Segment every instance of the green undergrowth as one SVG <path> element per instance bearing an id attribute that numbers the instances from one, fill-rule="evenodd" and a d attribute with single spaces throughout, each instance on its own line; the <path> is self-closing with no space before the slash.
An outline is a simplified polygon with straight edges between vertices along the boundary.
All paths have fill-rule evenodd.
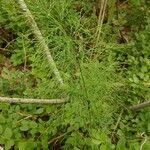
<path id="1" fill-rule="evenodd" d="M 149 136 L 150 129 L 148 116 L 150 112 L 148 108 L 137 113 L 133 113 L 128 110 L 128 105 L 135 104 L 148 100 L 150 95 L 149 87 L 150 77 L 149 45 L 150 27 L 148 15 L 149 3 L 144 1 L 135 1 L 133 0 L 129 3 L 118 1 L 118 11 L 115 5 L 116 1 L 109 1 L 106 15 L 104 21 L 101 34 L 96 45 L 96 35 L 98 16 L 94 13 L 100 9 L 96 8 L 97 1 L 82 0 L 84 1 L 64 0 L 50 1 L 46 0 L 26 1 L 28 7 L 31 11 L 44 37 L 60 73 L 65 83 L 64 88 L 60 86 L 51 69 L 40 43 L 37 42 L 30 28 L 29 23 L 23 15 L 16 2 L 12 0 L 8 1 L 0 0 L 0 37 L 0 45 L 1 49 L 0 54 L 0 96 L 28 98 L 48 98 L 46 99 L 64 98 L 69 101 L 63 104 L 54 105 L 8 104 L 0 104 L 0 144 L 5 146 L 5 149 L 17 149 L 21 150 L 36 149 L 49 149 L 100 150 L 105 150 L 114 149 L 121 150 L 128 149 L 135 150 L 140 149 L 141 145 L 145 141 L 143 149 L 150 149 Z"/>

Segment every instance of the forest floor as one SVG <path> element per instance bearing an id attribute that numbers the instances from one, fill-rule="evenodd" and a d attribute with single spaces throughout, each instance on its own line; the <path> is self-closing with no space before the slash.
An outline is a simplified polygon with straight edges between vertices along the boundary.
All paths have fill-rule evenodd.
<path id="1" fill-rule="evenodd" d="M 15 1 L 13 0 L 0 0 L 0 101 L 7 99 L 9 103 L 0 103 L 0 145 L 5 147 L 5 149 L 34 150 L 34 149 L 45 150 L 49 149 L 56 150 L 66 149 L 81 150 L 108 150 L 112 149 L 121 150 L 150 150 L 150 110 L 148 107 L 135 111 L 129 107 L 150 100 L 150 17 L 150 5 L 149 1 L 143 0 L 113 0 L 109 1 L 105 0 L 98 1 L 86 0 L 34 0 L 25 0 L 27 7 L 32 14 L 26 13 L 25 8 L 21 7 L 22 0 Z M 63 103 L 59 104 L 25 104 L 10 102 L 11 98 L 26 99 L 52 99 L 67 100 Z"/>

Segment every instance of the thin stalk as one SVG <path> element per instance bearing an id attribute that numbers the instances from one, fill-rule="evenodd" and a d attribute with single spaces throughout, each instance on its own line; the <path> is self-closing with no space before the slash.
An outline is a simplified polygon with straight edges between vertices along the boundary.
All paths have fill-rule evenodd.
<path id="1" fill-rule="evenodd" d="M 31 13 L 26 4 L 24 1 L 25 0 L 17 0 L 18 4 L 19 4 L 20 8 L 23 12 L 24 16 L 26 17 L 33 32 L 37 40 L 41 45 L 41 46 L 47 57 L 47 59 L 51 68 L 55 75 L 58 81 L 61 85 L 62 86 L 64 85 L 63 80 L 61 77 L 59 72 L 54 61 L 47 45 L 41 32 L 38 27 L 36 22 L 35 22 L 34 18 Z"/>
<path id="2" fill-rule="evenodd" d="M 88 94 L 85 81 L 84 78 L 82 69 L 80 63 L 79 59 L 77 58 L 78 65 L 80 70 L 82 83 L 83 83 L 83 87 L 85 92 L 85 96 L 87 100 L 88 98 Z"/>
<path id="3" fill-rule="evenodd" d="M 67 100 L 61 99 L 33 99 L 19 98 L 14 98 L 4 97 L 0 97 L 0 103 L 11 103 L 26 104 L 56 104 L 65 103 L 66 101 Z"/>
<path id="4" fill-rule="evenodd" d="M 122 109 L 117 120 L 117 122 L 113 130 L 111 137 L 112 140 L 114 140 L 115 135 L 120 122 L 122 117 L 123 111 L 123 109 Z"/>
<path id="5" fill-rule="evenodd" d="M 102 26 L 105 15 L 105 12 L 107 4 L 107 0 L 101 0 L 101 2 L 100 6 L 101 4 L 100 9 L 98 21 L 98 24 L 96 34 L 96 42 L 95 46 L 96 48 L 99 41 L 100 35 L 102 30 Z"/>

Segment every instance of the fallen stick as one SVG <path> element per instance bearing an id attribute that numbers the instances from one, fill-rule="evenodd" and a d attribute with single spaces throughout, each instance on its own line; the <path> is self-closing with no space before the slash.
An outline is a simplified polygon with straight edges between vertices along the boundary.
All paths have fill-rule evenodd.
<path id="1" fill-rule="evenodd" d="M 26 104 L 59 104 L 67 102 L 67 100 L 63 99 L 34 99 L 28 98 L 30 99 L 26 98 L 14 98 L 4 97 L 0 97 L 0 103 L 11 103 Z M 144 108 L 149 107 L 150 107 L 150 101 L 146 101 L 148 102 L 144 102 L 140 104 L 134 105 L 129 107 L 129 109 L 133 111 L 137 111 Z"/>
<path id="2" fill-rule="evenodd" d="M 31 28 L 32 29 L 34 34 L 36 38 L 39 42 L 47 57 L 47 58 L 52 70 L 54 73 L 57 79 L 62 86 L 64 85 L 63 82 L 63 81 L 58 70 L 54 61 L 52 57 L 48 47 L 43 37 L 41 32 L 38 27 L 35 21 L 33 16 L 32 15 L 30 11 L 27 7 L 26 2 L 25 4 L 24 0 L 17 0 L 18 4 L 19 4 L 20 8 L 23 12 L 24 15 L 27 19 Z"/>
<path id="3" fill-rule="evenodd" d="M 19 98 L 14 98 L 4 97 L 0 97 L 0 103 L 11 103 L 26 104 L 57 104 L 64 103 L 67 101 L 64 99 L 33 99 Z"/>
<path id="4" fill-rule="evenodd" d="M 129 109 L 133 111 L 137 111 L 144 108 L 149 107 L 150 107 L 150 101 L 147 101 L 136 105 L 130 106 Z"/>

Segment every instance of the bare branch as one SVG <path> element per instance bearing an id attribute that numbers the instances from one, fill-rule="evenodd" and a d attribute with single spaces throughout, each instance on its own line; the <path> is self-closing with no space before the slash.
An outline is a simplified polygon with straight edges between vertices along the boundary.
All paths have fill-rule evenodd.
<path id="1" fill-rule="evenodd" d="M 33 99 L 19 98 L 14 98 L 4 97 L 0 97 L 0 103 L 11 103 L 26 104 L 56 104 L 65 103 L 66 101 L 67 100 L 61 99 Z"/>
<path id="2" fill-rule="evenodd" d="M 149 107 L 150 107 L 150 101 L 147 101 L 136 105 L 130 106 L 129 109 L 133 111 L 137 111 L 144 108 Z"/>
<path id="3" fill-rule="evenodd" d="M 40 41 L 41 46 L 45 53 L 47 57 L 47 58 L 52 70 L 54 73 L 57 79 L 63 87 L 63 81 L 58 70 L 54 61 L 52 57 L 48 47 L 43 37 L 41 32 L 38 27 L 30 11 L 27 7 L 26 2 L 25 4 L 24 0 L 17 0 L 18 3 L 20 7 L 23 12 L 24 16 L 26 17 L 29 22 L 29 24 L 34 33 L 35 36 L 38 41 L 39 43 Z"/>

